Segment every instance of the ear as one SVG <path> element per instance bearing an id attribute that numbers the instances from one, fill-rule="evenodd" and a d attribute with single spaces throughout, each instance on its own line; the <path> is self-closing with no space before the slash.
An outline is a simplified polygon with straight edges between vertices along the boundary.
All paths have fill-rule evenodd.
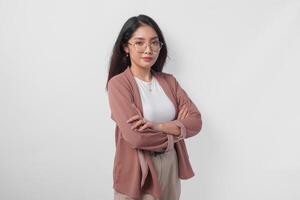
<path id="1" fill-rule="evenodd" d="M 127 44 L 125 44 L 124 43 L 123 48 L 125 52 L 125 53 L 129 53 L 129 49 Z"/>

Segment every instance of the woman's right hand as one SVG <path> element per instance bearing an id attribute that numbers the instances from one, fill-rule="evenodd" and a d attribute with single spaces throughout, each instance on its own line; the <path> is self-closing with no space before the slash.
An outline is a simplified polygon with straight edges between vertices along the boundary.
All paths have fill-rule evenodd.
<path id="1" fill-rule="evenodd" d="M 179 112 L 177 118 L 178 119 L 183 119 L 187 117 L 188 115 L 188 110 L 186 105 L 183 105 L 183 106 Z"/>

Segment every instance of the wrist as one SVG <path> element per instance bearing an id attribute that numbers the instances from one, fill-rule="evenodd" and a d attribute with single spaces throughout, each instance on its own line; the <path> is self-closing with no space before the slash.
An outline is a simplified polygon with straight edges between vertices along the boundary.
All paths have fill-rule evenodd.
<path id="1" fill-rule="evenodd" d="M 159 123 L 158 126 L 159 131 L 163 131 L 163 126 L 164 124 L 163 123 Z"/>
<path id="2" fill-rule="evenodd" d="M 173 135 L 177 137 L 179 138 L 181 134 L 180 132 L 177 133 Z"/>
<path id="3" fill-rule="evenodd" d="M 158 131 L 162 131 L 162 129 L 163 123 L 154 123 L 153 128 L 153 129 Z"/>

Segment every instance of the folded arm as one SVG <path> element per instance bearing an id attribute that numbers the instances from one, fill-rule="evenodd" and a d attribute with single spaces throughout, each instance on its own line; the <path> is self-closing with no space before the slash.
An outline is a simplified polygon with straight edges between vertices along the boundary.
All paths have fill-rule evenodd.
<path id="1" fill-rule="evenodd" d="M 109 103 L 111 111 L 111 118 L 115 121 L 121 132 L 121 134 L 124 139 L 132 148 L 153 151 L 168 151 L 173 148 L 174 138 L 170 135 L 166 134 L 161 131 L 151 129 L 147 129 L 140 131 L 134 130 L 136 129 L 131 130 L 131 124 L 126 122 L 129 118 L 137 114 L 138 114 L 136 106 L 133 102 L 133 98 L 132 93 L 129 87 L 118 77 L 114 77 L 109 80 L 108 86 L 108 93 Z"/>
<path id="2" fill-rule="evenodd" d="M 202 119 L 201 114 L 196 106 L 188 95 L 185 91 L 180 85 L 179 83 L 173 75 L 171 75 L 173 87 L 175 88 L 175 94 L 178 106 L 178 109 L 181 110 L 184 105 L 187 106 L 188 111 L 188 115 L 186 118 L 182 119 L 178 119 L 168 122 L 180 127 L 180 132 L 179 136 L 175 137 L 175 142 L 180 140 L 194 136 L 198 133 L 199 133 L 202 127 Z"/>
<path id="3" fill-rule="evenodd" d="M 193 102 L 187 94 L 182 88 L 179 84 L 175 77 L 172 75 L 168 77 L 171 78 L 170 83 L 173 84 L 172 87 L 175 88 L 175 92 L 176 100 L 178 105 L 179 111 L 176 116 L 177 119 L 172 121 L 167 122 L 159 123 L 153 126 L 154 130 L 161 131 L 169 135 L 172 135 L 174 142 L 177 142 L 183 139 L 191 137 L 199 133 L 202 127 L 202 123 L 201 114 L 194 103 Z M 182 110 L 184 106 L 186 107 L 188 114 L 186 117 L 179 117 L 179 114 L 181 110 Z"/>

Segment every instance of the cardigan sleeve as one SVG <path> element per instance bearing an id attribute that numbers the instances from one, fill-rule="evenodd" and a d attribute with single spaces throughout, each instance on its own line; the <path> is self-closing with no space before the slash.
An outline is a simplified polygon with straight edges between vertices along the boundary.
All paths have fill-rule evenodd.
<path id="1" fill-rule="evenodd" d="M 201 114 L 196 106 L 188 95 L 173 75 L 170 76 L 172 77 L 174 82 L 173 82 L 175 90 L 175 94 L 178 105 L 179 110 L 184 106 L 182 105 L 186 105 L 188 109 L 188 115 L 186 118 L 182 119 L 178 119 L 171 121 L 173 123 L 180 127 L 181 131 L 180 135 L 177 137 L 173 137 L 175 138 L 174 142 L 176 142 L 182 139 L 188 138 L 193 136 L 200 132 L 200 131 L 202 127 L 202 119 Z"/>
<path id="2" fill-rule="evenodd" d="M 174 147 L 174 138 L 171 136 L 160 131 L 155 130 L 150 128 L 140 131 L 136 129 L 131 129 L 133 124 L 125 122 L 130 118 L 135 115 L 139 114 L 138 109 L 135 105 L 133 101 L 133 97 L 130 90 L 123 81 L 116 79 L 114 77 L 109 80 L 108 85 L 108 94 L 109 104 L 111 112 L 111 119 L 113 119 L 120 130 L 121 135 L 124 139 L 132 148 L 159 152 L 164 151 L 168 151 Z"/>

